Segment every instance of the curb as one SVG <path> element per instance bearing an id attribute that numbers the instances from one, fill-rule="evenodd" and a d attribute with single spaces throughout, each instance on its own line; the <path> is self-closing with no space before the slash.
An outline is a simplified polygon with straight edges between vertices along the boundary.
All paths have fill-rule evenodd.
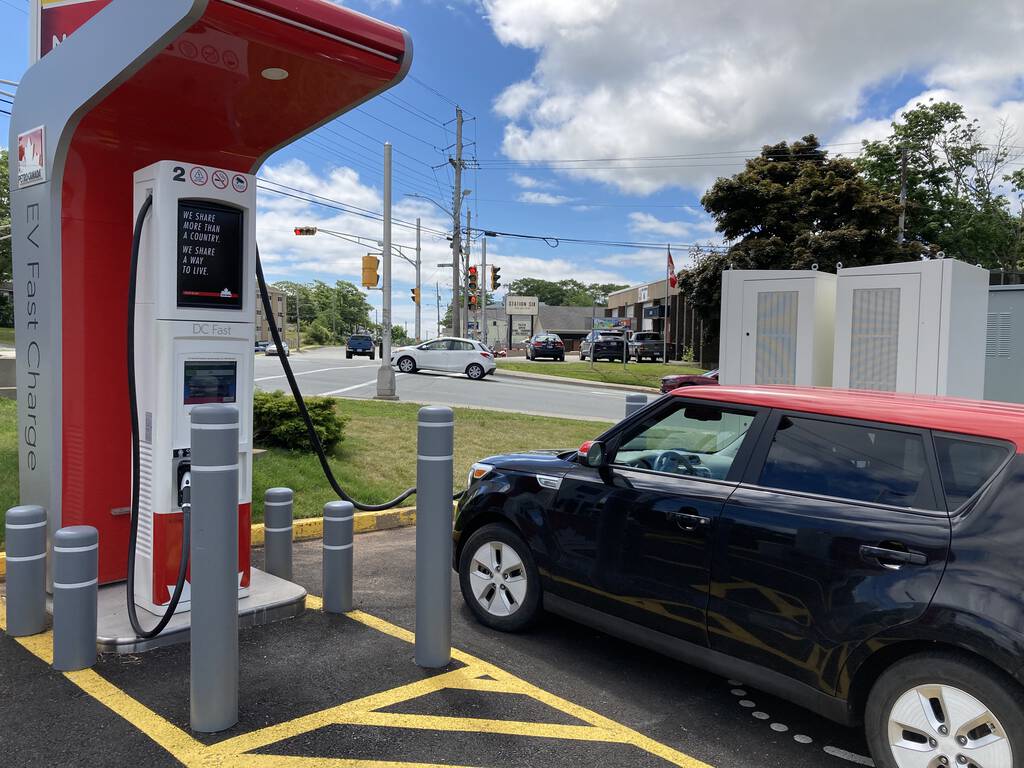
<path id="1" fill-rule="evenodd" d="M 539 380 L 576 386 L 584 386 L 594 388 L 603 388 L 615 390 L 640 392 L 648 394 L 653 393 L 660 393 L 658 388 L 637 385 L 619 384 L 558 376 L 552 376 L 544 374 L 538 374 L 504 369 L 499 366 L 495 375 L 526 379 Z"/>
<path id="2" fill-rule="evenodd" d="M 353 523 L 353 534 L 359 534 L 386 530 L 416 525 L 416 507 L 405 507 L 375 512 L 355 512 Z M 320 539 L 323 535 L 323 517 L 301 518 L 293 520 L 293 541 L 300 541 Z M 251 525 L 251 546 L 260 546 L 264 545 L 264 524 L 260 523 Z M 0 552 L 0 582 L 6 579 L 6 552 Z"/>

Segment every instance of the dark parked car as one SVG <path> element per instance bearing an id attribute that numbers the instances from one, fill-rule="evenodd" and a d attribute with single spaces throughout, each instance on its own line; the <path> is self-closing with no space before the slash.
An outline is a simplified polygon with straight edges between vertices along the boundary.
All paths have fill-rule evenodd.
<path id="1" fill-rule="evenodd" d="M 454 556 L 465 601 L 480 622 L 497 630 L 516 631 L 528 626 L 543 608 L 795 702 L 835 721 L 864 727 L 875 765 L 884 768 L 1021 766 L 1024 736 L 1024 406 L 935 397 L 803 388 L 697 386 L 662 397 L 574 452 L 496 456 L 474 466 L 454 524 Z"/>
<path id="2" fill-rule="evenodd" d="M 612 361 L 623 361 L 624 354 L 628 355 L 628 351 L 624 351 L 625 337 L 623 332 L 619 330 L 596 330 L 591 332 L 582 340 L 580 350 L 580 361 L 589 359 L 598 360 L 604 359 Z"/>
<path id="3" fill-rule="evenodd" d="M 370 334 L 360 334 L 351 334 L 346 345 L 346 359 L 352 359 L 353 355 L 368 356 L 371 360 L 375 360 L 375 344 L 373 339 Z"/>
<path id="4" fill-rule="evenodd" d="M 256 340 L 255 343 L 255 352 L 258 353 L 265 352 L 270 342 L 263 340 Z"/>
<path id="5" fill-rule="evenodd" d="M 682 387 L 701 385 L 718 385 L 719 370 L 715 369 L 701 374 L 672 374 L 662 377 L 661 382 L 661 393 L 667 393 Z"/>
<path id="6" fill-rule="evenodd" d="M 534 360 L 540 358 L 550 358 L 557 361 L 564 361 L 565 357 L 565 349 L 564 344 L 558 335 L 554 334 L 537 334 L 527 341 L 526 346 L 526 355 L 527 359 Z"/>
<path id="7" fill-rule="evenodd" d="M 632 359 L 642 362 L 646 359 L 654 361 L 662 360 L 664 356 L 665 346 L 661 333 L 652 331 L 637 331 L 632 334 L 629 341 L 629 352 Z"/>

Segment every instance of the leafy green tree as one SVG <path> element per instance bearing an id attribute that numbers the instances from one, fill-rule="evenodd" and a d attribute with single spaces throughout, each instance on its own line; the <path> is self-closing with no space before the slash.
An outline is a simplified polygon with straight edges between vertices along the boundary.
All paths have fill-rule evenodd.
<path id="1" fill-rule="evenodd" d="M 508 293 L 515 295 L 537 296 L 539 301 L 551 306 L 590 306 L 595 303 L 604 304 L 608 294 L 629 286 L 614 284 L 600 284 L 596 283 L 586 284 L 574 279 L 566 279 L 559 281 L 551 281 L 535 278 L 521 278 L 508 284 Z"/>
<path id="2" fill-rule="evenodd" d="M 1020 215 L 1012 212 L 1008 198 L 997 190 L 999 181 L 1011 181 L 1014 174 L 1004 175 L 1009 165 L 1021 156 L 1014 145 L 1016 133 L 1006 121 L 1000 123 L 991 142 L 985 142 L 986 135 L 977 119 L 970 119 L 961 105 L 952 102 L 928 100 L 903 113 L 885 140 L 864 143 L 857 166 L 867 180 L 882 191 L 890 199 L 899 200 L 901 181 L 906 178 L 906 211 L 905 236 L 908 241 L 920 243 L 932 252 L 943 251 L 948 256 L 989 267 L 1011 267 L 1021 260 Z"/>
<path id="3" fill-rule="evenodd" d="M 12 280 L 12 249 L 10 236 L 11 232 L 10 193 L 8 161 L 8 149 L 0 149 L 0 238 L 6 238 L 0 240 L 0 286 Z M 0 326 L 13 327 L 13 300 L 11 294 L 5 291 L 0 291 Z"/>
<path id="4" fill-rule="evenodd" d="M 333 286 L 318 280 L 308 285 L 291 281 L 279 281 L 273 285 L 288 294 L 286 316 L 289 323 L 295 323 L 297 305 L 303 327 L 315 322 L 326 330 L 327 340 L 317 343 L 341 343 L 351 332 L 369 324 L 369 315 L 371 308 L 364 293 L 352 283 L 347 281 L 336 281 Z"/>
<path id="5" fill-rule="evenodd" d="M 897 261 L 913 258 L 921 251 L 918 245 L 897 246 L 898 202 L 878 190 L 861 175 L 852 160 L 829 156 L 812 134 L 798 141 L 765 146 L 757 157 L 747 160 L 744 170 L 730 178 L 719 178 L 702 198 L 702 204 L 716 222 L 716 229 L 731 243 L 726 252 L 711 248 L 693 250 L 694 267 L 681 274 L 681 288 L 705 322 L 705 349 L 716 349 L 720 314 L 721 273 L 725 268 L 750 269 L 807 269 L 816 263 L 820 269 L 834 272 L 838 263 L 850 266 Z"/>

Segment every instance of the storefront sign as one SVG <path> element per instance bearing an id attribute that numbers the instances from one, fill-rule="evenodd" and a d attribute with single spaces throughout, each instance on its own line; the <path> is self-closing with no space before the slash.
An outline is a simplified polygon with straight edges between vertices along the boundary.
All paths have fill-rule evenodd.
<path id="1" fill-rule="evenodd" d="M 507 295 L 505 298 L 505 311 L 507 315 L 515 315 L 536 316 L 538 313 L 539 305 L 538 298 L 534 296 L 513 296 Z"/>

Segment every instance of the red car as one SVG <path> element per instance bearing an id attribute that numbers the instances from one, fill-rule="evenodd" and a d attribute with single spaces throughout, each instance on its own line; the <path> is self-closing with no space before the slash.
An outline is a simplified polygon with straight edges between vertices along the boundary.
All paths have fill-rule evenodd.
<path id="1" fill-rule="evenodd" d="M 698 385 L 718 385 L 719 370 L 715 369 L 702 374 L 675 374 L 662 377 L 661 382 L 661 393 L 667 393 L 679 388 Z"/>

